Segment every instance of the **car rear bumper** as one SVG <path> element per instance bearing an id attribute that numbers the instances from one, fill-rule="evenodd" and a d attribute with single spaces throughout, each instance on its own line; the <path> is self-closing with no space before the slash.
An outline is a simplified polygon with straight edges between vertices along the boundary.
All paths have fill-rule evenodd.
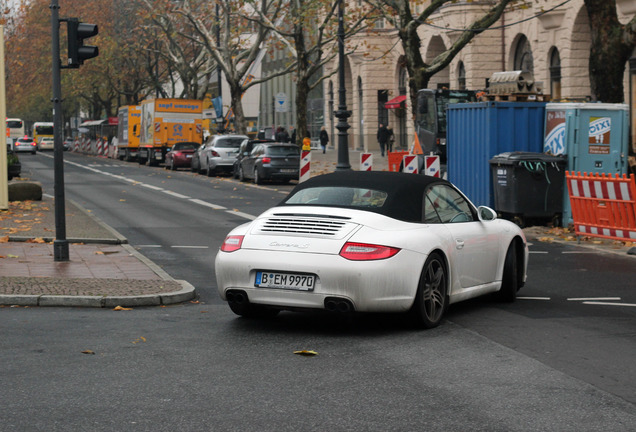
<path id="1" fill-rule="evenodd" d="M 218 288 L 221 298 L 227 301 L 226 294 L 227 290 L 240 290 L 246 293 L 250 302 L 284 308 L 302 308 L 325 309 L 325 299 L 333 297 L 349 300 L 353 305 L 354 311 L 367 312 L 404 312 L 411 308 L 417 289 L 421 270 L 426 257 L 404 250 L 390 259 L 371 261 L 350 261 L 338 255 L 278 252 L 266 253 L 256 250 L 240 250 L 230 253 L 218 252 L 215 263 Z M 282 289 L 260 288 L 255 287 L 256 272 L 260 270 L 312 274 L 317 275 L 313 291 L 301 291 Z"/>

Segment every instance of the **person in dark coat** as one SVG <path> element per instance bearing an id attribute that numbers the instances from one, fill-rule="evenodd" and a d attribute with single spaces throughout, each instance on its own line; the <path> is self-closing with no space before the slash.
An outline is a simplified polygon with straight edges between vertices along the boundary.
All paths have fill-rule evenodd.
<path id="1" fill-rule="evenodd" d="M 380 148 L 381 152 L 381 156 L 384 156 L 387 143 L 389 139 L 390 133 L 386 126 L 382 124 L 380 124 L 377 133 L 377 138 Z"/>
<path id="2" fill-rule="evenodd" d="M 326 150 L 327 145 L 329 141 L 329 137 L 327 132 L 325 126 L 321 127 L 320 135 L 319 137 L 321 146 L 324 154 Z"/>
<path id="3" fill-rule="evenodd" d="M 276 141 L 286 143 L 290 141 L 290 138 L 288 133 L 285 129 L 284 127 L 280 127 L 279 130 L 276 135 Z"/>
<path id="4" fill-rule="evenodd" d="M 389 135 L 387 143 L 387 152 L 392 152 L 393 150 L 393 146 L 395 141 L 395 137 L 393 129 L 391 126 L 388 126 L 387 128 Z"/>

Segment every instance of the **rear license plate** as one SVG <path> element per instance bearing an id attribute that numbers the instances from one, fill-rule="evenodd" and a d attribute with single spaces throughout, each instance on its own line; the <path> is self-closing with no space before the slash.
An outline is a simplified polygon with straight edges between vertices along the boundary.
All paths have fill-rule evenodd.
<path id="1" fill-rule="evenodd" d="M 283 173 L 295 173 L 299 170 L 293 169 L 281 169 L 280 172 Z"/>
<path id="2" fill-rule="evenodd" d="M 272 288 L 293 290 L 306 291 L 311 291 L 314 289 L 315 275 L 303 274 L 268 272 L 258 271 L 256 274 L 255 287 L 264 288 Z"/>
<path id="3" fill-rule="evenodd" d="M 190 154 L 186 155 L 186 158 L 192 158 L 192 156 L 193 155 Z"/>

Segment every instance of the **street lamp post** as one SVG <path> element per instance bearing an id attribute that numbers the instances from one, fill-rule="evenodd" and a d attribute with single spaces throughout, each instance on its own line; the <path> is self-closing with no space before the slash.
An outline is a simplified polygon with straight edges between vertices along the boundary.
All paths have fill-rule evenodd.
<path id="1" fill-rule="evenodd" d="M 350 127 L 347 120 L 351 115 L 351 111 L 347 111 L 346 99 L 345 76 L 345 67 L 344 44 L 345 33 L 344 28 L 344 0 L 338 0 L 338 31 L 337 35 L 338 39 L 339 61 L 339 90 L 338 88 L 339 100 L 338 109 L 334 114 L 339 119 L 336 127 L 338 130 L 338 161 L 336 167 L 336 171 L 345 170 L 350 170 L 351 168 L 349 161 L 348 144 L 348 135 L 347 131 Z"/>

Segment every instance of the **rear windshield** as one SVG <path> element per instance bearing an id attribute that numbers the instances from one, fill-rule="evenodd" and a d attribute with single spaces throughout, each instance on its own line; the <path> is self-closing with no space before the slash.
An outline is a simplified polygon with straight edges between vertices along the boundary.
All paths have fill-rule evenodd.
<path id="1" fill-rule="evenodd" d="M 21 122 L 23 121 L 15 120 L 7 120 L 7 127 L 10 128 L 22 128 L 23 123 Z"/>
<path id="2" fill-rule="evenodd" d="M 239 148 L 240 144 L 244 141 L 245 138 L 240 137 L 242 138 L 224 138 L 220 139 L 215 142 L 214 147 L 225 148 Z"/>
<path id="3" fill-rule="evenodd" d="M 17 140 L 19 141 L 17 142 L 22 143 L 31 143 L 33 140 L 30 138 L 21 138 Z"/>
<path id="4" fill-rule="evenodd" d="M 300 149 L 296 146 L 267 146 L 267 154 L 274 156 L 286 156 L 291 155 L 296 156 L 300 154 Z"/>
<path id="5" fill-rule="evenodd" d="M 302 204 L 332 206 L 342 206 L 352 208 L 379 208 L 383 206 L 388 196 L 386 192 L 377 190 L 351 187 L 317 187 L 313 188 L 301 189 L 287 199 L 284 203 L 286 205 L 297 205 Z"/>

